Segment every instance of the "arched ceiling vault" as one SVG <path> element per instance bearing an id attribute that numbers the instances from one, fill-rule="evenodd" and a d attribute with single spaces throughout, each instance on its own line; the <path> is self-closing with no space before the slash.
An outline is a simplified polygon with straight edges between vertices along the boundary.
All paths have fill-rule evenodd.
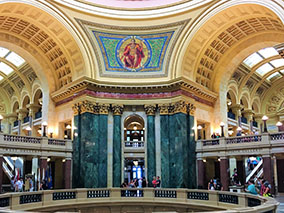
<path id="1" fill-rule="evenodd" d="M 247 48 L 249 45 L 248 39 L 251 43 L 255 42 L 251 40 L 256 36 L 270 33 L 275 35 L 275 33 L 284 32 L 284 28 L 282 23 L 275 13 L 263 6 L 255 4 L 243 4 L 241 5 L 233 6 L 222 11 L 213 17 L 202 26 L 194 36 L 188 46 L 182 65 L 182 74 L 202 85 L 218 93 L 222 75 L 232 75 L 234 69 L 228 71 L 226 65 L 223 63 L 231 63 L 236 68 L 239 64 L 247 55 L 245 55 L 237 61 L 235 57 L 239 54 L 239 52 L 231 53 L 229 60 L 228 57 L 228 53 L 232 49 L 242 45 L 242 48 Z M 246 40 L 246 44 L 243 42 Z"/>
<path id="2" fill-rule="evenodd" d="M 43 59 L 44 58 L 49 64 L 50 70 L 53 74 L 54 81 L 56 81 L 56 90 L 71 82 L 72 82 L 74 73 L 84 71 L 84 62 L 79 48 L 72 35 L 68 32 L 67 28 L 54 17 L 43 10 L 33 6 L 20 3 L 4 3 L 0 5 L 0 10 L 1 14 L 0 19 L 0 32 L 10 35 L 12 35 L 24 41 L 36 49 Z"/>

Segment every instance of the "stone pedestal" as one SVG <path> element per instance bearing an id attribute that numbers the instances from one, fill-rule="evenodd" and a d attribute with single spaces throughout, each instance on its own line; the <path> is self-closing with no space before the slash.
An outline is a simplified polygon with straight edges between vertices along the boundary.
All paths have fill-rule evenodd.
<path id="1" fill-rule="evenodd" d="M 221 157 L 220 166 L 220 170 L 221 182 L 223 186 L 223 188 L 226 192 L 228 189 L 230 176 L 229 173 L 229 160 L 227 158 L 223 157 Z"/>

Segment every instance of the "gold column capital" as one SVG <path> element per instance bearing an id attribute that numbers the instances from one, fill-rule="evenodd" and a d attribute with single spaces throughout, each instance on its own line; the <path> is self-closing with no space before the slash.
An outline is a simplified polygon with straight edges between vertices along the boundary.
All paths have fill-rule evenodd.
<path id="1" fill-rule="evenodd" d="M 113 116 L 114 115 L 122 115 L 124 107 L 124 105 L 114 104 L 116 105 L 112 105 Z"/>
<path id="2" fill-rule="evenodd" d="M 168 115 L 169 114 L 170 104 L 159 104 L 158 106 L 160 114 L 161 115 Z"/>
<path id="3" fill-rule="evenodd" d="M 171 108 L 170 113 L 173 114 L 178 113 L 182 113 L 187 114 L 188 110 L 187 107 L 187 103 L 184 101 L 180 101 L 173 103 L 171 106 Z"/>
<path id="4" fill-rule="evenodd" d="M 147 115 L 155 115 L 156 107 L 156 105 L 144 105 L 144 108 Z"/>
<path id="5" fill-rule="evenodd" d="M 110 108 L 110 104 L 98 104 L 99 108 L 99 114 L 108 114 Z"/>
<path id="6" fill-rule="evenodd" d="M 188 111 L 191 116 L 194 116 L 196 108 L 192 103 L 188 103 L 187 105 Z"/>

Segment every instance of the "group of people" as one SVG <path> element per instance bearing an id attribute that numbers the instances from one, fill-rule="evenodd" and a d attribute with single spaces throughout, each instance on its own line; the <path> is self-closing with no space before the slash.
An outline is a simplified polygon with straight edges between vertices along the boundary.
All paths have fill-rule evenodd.
<path id="1" fill-rule="evenodd" d="M 271 184 L 267 181 L 263 179 L 257 178 L 256 180 L 252 179 L 248 181 L 248 185 L 246 189 L 244 190 L 247 192 L 255 195 L 259 195 L 267 197 L 272 197 L 271 190 Z"/>
<path id="2" fill-rule="evenodd" d="M 12 176 L 11 183 L 11 191 L 16 192 L 27 192 L 31 191 L 30 192 L 34 190 L 34 183 L 32 177 L 29 177 L 29 176 L 25 178 L 25 182 L 24 183 L 23 178 L 18 178 L 14 176 L 13 178 Z"/>
<path id="3" fill-rule="evenodd" d="M 121 185 L 120 187 L 123 188 L 144 188 L 150 186 L 155 187 L 153 188 L 157 188 L 161 187 L 161 180 L 159 176 L 154 176 L 152 181 L 152 185 L 148 185 L 148 182 L 145 177 L 137 179 L 137 178 L 132 179 L 128 184 L 127 181 L 124 181 Z"/>
<path id="4" fill-rule="evenodd" d="M 223 187 L 219 178 L 213 178 L 212 180 L 211 178 L 208 184 L 208 190 L 213 190 L 222 191 L 223 189 Z"/>

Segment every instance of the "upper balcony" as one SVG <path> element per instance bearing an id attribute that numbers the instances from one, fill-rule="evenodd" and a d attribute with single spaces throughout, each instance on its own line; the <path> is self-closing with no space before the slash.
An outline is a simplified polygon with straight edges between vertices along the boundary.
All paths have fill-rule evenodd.
<path id="1" fill-rule="evenodd" d="M 0 154 L 5 155 L 36 155 L 41 156 L 43 153 L 48 156 L 68 157 L 73 150 L 72 145 L 72 140 L 63 140 L 51 138 L 43 137 L 37 137 L 23 136 L 4 134 L 0 134 Z"/>
<path id="2" fill-rule="evenodd" d="M 264 133 L 260 135 L 250 135 L 244 136 L 230 137 L 216 138 L 208 140 L 198 140 L 197 143 L 196 151 L 199 157 L 220 156 L 218 155 L 223 154 L 230 156 L 243 155 L 251 155 L 258 154 L 262 155 L 267 154 L 271 154 L 284 153 L 284 132 L 280 132 L 278 133 Z"/>
<path id="3" fill-rule="evenodd" d="M 124 152 L 136 153 L 139 152 L 145 152 L 145 146 L 144 148 L 145 142 L 143 141 L 124 141 Z"/>

